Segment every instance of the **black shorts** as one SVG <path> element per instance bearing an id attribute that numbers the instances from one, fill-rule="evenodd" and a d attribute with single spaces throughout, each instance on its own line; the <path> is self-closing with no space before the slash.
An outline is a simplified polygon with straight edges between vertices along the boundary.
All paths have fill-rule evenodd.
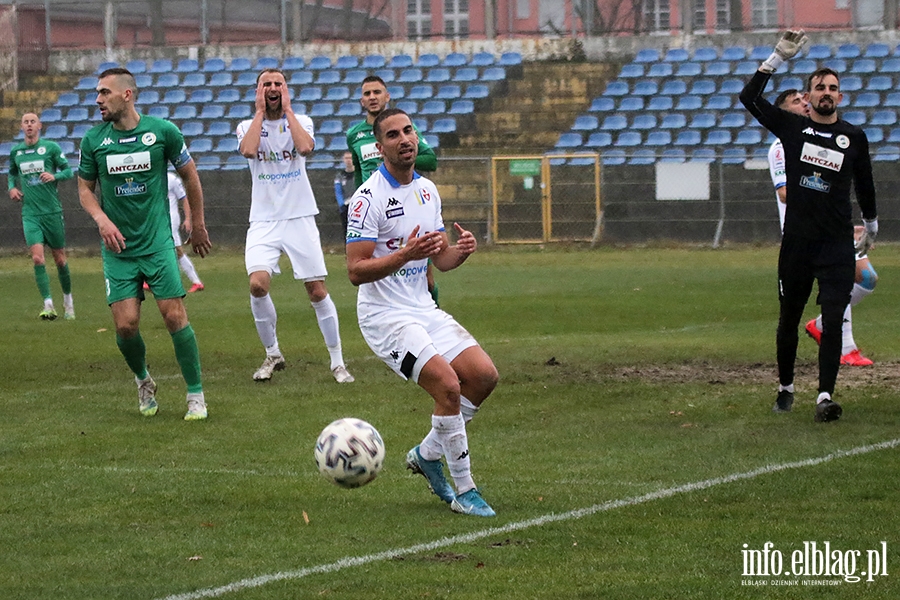
<path id="1" fill-rule="evenodd" d="M 814 279 L 818 282 L 819 292 L 816 304 L 831 303 L 848 305 L 855 278 L 855 252 L 852 239 L 844 241 L 812 240 L 786 235 L 782 239 L 778 268 L 780 298 L 782 302 L 805 305 L 811 292 Z"/>

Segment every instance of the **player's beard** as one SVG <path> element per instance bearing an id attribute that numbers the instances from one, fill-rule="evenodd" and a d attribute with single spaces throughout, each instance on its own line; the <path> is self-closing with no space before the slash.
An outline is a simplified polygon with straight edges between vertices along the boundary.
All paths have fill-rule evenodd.
<path id="1" fill-rule="evenodd" d="M 812 106 L 812 110 L 821 116 L 827 117 L 833 115 L 836 111 L 836 105 L 832 99 L 830 105 L 822 106 L 821 98 L 818 106 Z"/>
<path id="2" fill-rule="evenodd" d="M 282 102 L 281 97 L 271 103 L 267 97 L 266 108 L 266 115 L 268 120 L 274 120 L 279 119 L 283 115 Z"/>

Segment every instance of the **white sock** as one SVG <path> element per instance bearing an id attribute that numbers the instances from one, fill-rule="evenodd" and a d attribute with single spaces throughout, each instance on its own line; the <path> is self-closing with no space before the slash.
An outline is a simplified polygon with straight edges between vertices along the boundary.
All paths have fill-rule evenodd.
<path id="1" fill-rule="evenodd" d="M 325 298 L 318 302 L 311 302 L 316 314 L 318 324 L 330 356 L 331 364 L 331 369 L 344 364 L 340 337 L 339 332 L 339 325 L 336 307 L 328 294 Z"/>
<path id="2" fill-rule="evenodd" d="M 53 302 L 51 298 L 49 298 L 44 300 L 44 306 L 45 310 L 53 310 L 54 306 Z"/>
<path id="3" fill-rule="evenodd" d="M 269 294 L 259 298 L 251 295 L 251 311 L 253 315 L 259 337 L 266 349 L 269 356 L 279 354 L 277 337 L 276 333 L 277 315 L 274 304 Z M 269 350 L 274 348 L 274 352 Z"/>
<path id="4" fill-rule="evenodd" d="M 874 289 L 868 289 L 857 283 L 855 283 L 853 288 L 851 294 L 850 306 L 855 306 L 863 299 L 874 291 Z"/>
<path id="5" fill-rule="evenodd" d="M 179 265 L 181 269 L 193 284 L 199 284 L 201 281 L 195 268 L 192 262 L 188 256 L 185 254 L 178 258 Z"/>
<path id="6" fill-rule="evenodd" d="M 460 396 L 460 411 L 463 417 L 465 423 L 469 423 L 473 419 L 479 408 L 464 396 Z"/>
<path id="7" fill-rule="evenodd" d="M 852 301 L 845 309 L 842 325 L 842 356 L 847 354 L 852 351 L 857 349 L 852 331 Z"/>
<path id="8" fill-rule="evenodd" d="M 433 427 L 432 428 L 420 444 L 419 451 L 423 459 L 430 461 L 438 460 L 443 454 L 443 449 L 440 441 L 438 438 L 438 433 L 434 426 L 434 422 L 435 416 L 432 416 Z"/>
<path id="9" fill-rule="evenodd" d="M 788 392 L 793 394 L 794 392 L 794 384 L 792 383 L 786 386 L 780 385 L 779 384 L 778 390 L 779 392 L 784 391 L 788 391 Z"/>
<path id="10" fill-rule="evenodd" d="M 432 422 L 442 446 L 449 470 L 457 489 L 457 494 L 462 494 L 476 487 L 471 474 L 470 461 L 465 423 L 461 414 L 450 416 L 432 416 Z"/>
<path id="11" fill-rule="evenodd" d="M 73 308 L 73 298 L 71 293 L 67 294 L 64 294 L 64 308 L 71 311 Z"/>
<path id="12" fill-rule="evenodd" d="M 831 400 L 831 395 L 827 392 L 821 392 L 818 396 L 817 400 L 817 404 L 827 400 Z"/>

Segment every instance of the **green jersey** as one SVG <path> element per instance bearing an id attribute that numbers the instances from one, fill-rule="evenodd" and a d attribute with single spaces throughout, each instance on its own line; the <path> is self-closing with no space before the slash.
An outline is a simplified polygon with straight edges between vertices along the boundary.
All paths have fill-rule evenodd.
<path id="1" fill-rule="evenodd" d="M 34 145 L 28 145 L 24 142 L 18 144 L 11 149 L 9 165 L 8 190 L 18 187 L 23 193 L 22 206 L 22 217 L 29 217 L 49 214 L 62 213 L 62 207 L 58 196 L 57 181 L 72 178 L 73 174 L 66 157 L 57 143 L 50 140 L 39 139 Z M 53 173 L 57 180 L 45 183 L 41 180 L 40 175 L 45 172 Z"/>
<path id="2" fill-rule="evenodd" d="M 381 154 L 376 147 L 372 124 L 364 120 L 350 127 L 346 139 L 348 148 L 352 154 L 355 171 L 355 184 L 358 189 L 382 163 Z M 437 159 L 434 151 L 424 139 L 417 127 L 413 124 L 419 140 L 417 157 L 415 167 L 417 171 L 434 171 L 437 167 Z"/>
<path id="3" fill-rule="evenodd" d="M 79 177 L 87 181 L 99 181 L 100 203 L 103 210 L 124 236 L 126 248 L 116 256 L 125 257 L 143 256 L 173 247 L 169 209 L 167 167 L 170 162 L 177 169 L 191 161 L 181 131 L 171 122 L 143 114 L 136 129 L 128 131 L 117 131 L 109 121 L 96 126 L 85 134 L 80 147 Z M 104 254 L 111 252 L 102 244 Z"/>

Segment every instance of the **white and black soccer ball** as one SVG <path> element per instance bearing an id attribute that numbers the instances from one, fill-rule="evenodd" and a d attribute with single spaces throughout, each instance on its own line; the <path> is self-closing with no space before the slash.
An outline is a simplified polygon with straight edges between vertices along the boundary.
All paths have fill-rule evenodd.
<path id="1" fill-rule="evenodd" d="M 335 421 L 326 426 L 318 437 L 314 454 L 318 470 L 328 479 L 340 487 L 351 489 L 360 487 L 374 480 L 384 465 L 385 447 L 381 434 L 370 424 L 357 418 L 344 418 Z"/>

